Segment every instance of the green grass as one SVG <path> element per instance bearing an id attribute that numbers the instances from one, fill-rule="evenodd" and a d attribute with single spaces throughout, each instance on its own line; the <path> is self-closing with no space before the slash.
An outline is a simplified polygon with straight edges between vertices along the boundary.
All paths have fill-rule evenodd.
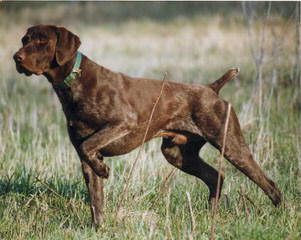
<path id="1" fill-rule="evenodd" d="M 59 24 L 67 27 L 79 35 L 82 41 L 81 51 L 102 65 L 134 76 L 142 76 L 162 79 L 165 70 L 169 73 L 168 78 L 178 81 L 201 83 L 212 82 L 232 66 L 240 66 L 241 76 L 230 83 L 223 89 L 221 96 L 230 102 L 238 113 L 245 136 L 256 160 L 264 170 L 278 185 L 283 195 L 284 201 L 281 207 L 275 208 L 259 188 L 227 162 L 223 161 L 226 177 L 223 193 L 227 195 L 221 203 L 216 219 L 217 239 L 301 239 L 300 154 L 300 90 L 292 74 L 294 63 L 295 31 L 293 22 L 276 14 L 272 15 L 267 27 L 263 68 L 263 100 L 256 99 L 255 66 L 249 51 L 249 43 L 256 44 L 260 36 L 261 20 L 254 22 L 255 39 L 248 39 L 243 17 L 239 13 L 234 19 L 228 16 L 226 25 L 222 17 L 214 14 L 203 16 L 194 12 L 193 16 L 174 17 L 162 22 L 152 18 L 131 19 L 127 17 L 125 21 L 106 21 L 87 26 L 80 18 L 74 20 L 59 18 Z M 1 49 L 0 82 L 0 239 L 191 239 L 209 239 L 212 221 L 207 202 L 208 190 L 202 182 L 177 170 L 164 188 L 164 180 L 173 168 L 164 159 L 160 151 L 160 139 L 147 143 L 134 172 L 127 196 L 118 214 L 116 207 L 125 183 L 125 178 L 137 154 L 137 150 L 123 156 L 109 158 L 104 161 L 112 168 L 110 178 L 105 181 L 105 224 L 96 232 L 90 225 L 89 201 L 78 158 L 68 139 L 63 113 L 60 104 L 46 79 L 42 77 L 27 77 L 17 74 L 12 59 L 12 53 L 20 47 L 20 38 L 28 26 L 40 22 L 52 22 L 55 16 L 62 16 L 69 8 L 61 4 L 55 12 L 41 6 L 38 19 L 30 10 L 21 11 L 17 22 L 10 21 L 10 29 L 4 26 L 5 21 L 9 21 L 13 12 L 1 15 L 0 42 Z M 217 166 L 218 152 L 208 144 L 201 152 L 202 157 L 213 166 Z M 191 198 L 192 216 L 189 210 L 188 192 Z M 192 229 L 192 218 L 196 224 Z M 74 4 L 75 10 L 80 6 Z"/>

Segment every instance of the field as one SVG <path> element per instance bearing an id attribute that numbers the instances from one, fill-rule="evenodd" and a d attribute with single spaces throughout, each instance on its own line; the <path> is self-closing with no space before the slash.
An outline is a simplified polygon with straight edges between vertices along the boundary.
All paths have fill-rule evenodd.
<path id="1" fill-rule="evenodd" d="M 211 83 L 232 66 L 240 66 L 241 73 L 239 77 L 226 85 L 220 95 L 232 104 L 238 114 L 245 136 L 255 159 L 271 179 L 277 183 L 283 195 L 283 204 L 278 208 L 274 208 L 270 201 L 258 187 L 224 159 L 223 166 L 226 178 L 223 189 L 224 196 L 216 217 L 216 239 L 301 239 L 301 182 L 300 113 L 301 109 L 300 90 L 300 55 L 296 55 L 297 42 L 296 29 L 296 3 L 287 3 L 282 8 L 273 3 L 269 13 L 267 4 L 248 6 L 244 15 L 241 5 L 237 3 L 205 6 L 205 3 L 172 4 L 148 3 L 148 7 L 137 3 L 70 3 L 34 4 L 9 3 L 0 5 L 0 224 L 0 239 L 204 239 L 209 239 L 212 222 L 212 216 L 207 203 L 208 189 L 202 181 L 176 170 L 167 163 L 160 151 L 160 139 L 146 143 L 129 184 L 129 190 L 118 212 L 117 206 L 130 169 L 137 155 L 137 150 L 122 156 L 105 159 L 111 169 L 110 178 L 105 181 L 105 205 L 106 219 L 104 225 L 97 231 L 91 228 L 89 202 L 78 158 L 68 138 L 61 106 L 52 88 L 44 77 L 27 77 L 16 72 L 12 56 L 21 45 L 20 39 L 29 26 L 41 23 L 50 23 L 64 26 L 80 36 L 82 44 L 79 50 L 105 67 L 128 75 L 162 79 L 165 71 L 169 80 L 203 84 Z M 220 154 L 208 143 L 200 153 L 207 162 L 217 167 Z"/>

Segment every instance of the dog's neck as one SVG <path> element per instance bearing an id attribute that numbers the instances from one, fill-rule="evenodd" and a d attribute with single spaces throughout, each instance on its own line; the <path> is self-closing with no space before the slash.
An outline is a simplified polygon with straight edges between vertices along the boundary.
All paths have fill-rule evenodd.
<path id="1" fill-rule="evenodd" d="M 75 55 L 72 59 L 65 64 L 61 66 L 57 64 L 54 65 L 56 66 L 52 68 L 43 73 L 43 75 L 47 78 L 49 82 L 53 85 L 63 82 L 66 77 L 70 74 L 75 63 L 76 57 Z"/>
<path id="2" fill-rule="evenodd" d="M 66 77 L 70 74 L 73 68 L 76 58 L 77 57 L 73 57 L 72 59 L 65 64 L 61 66 L 60 66 L 55 62 L 55 66 L 44 73 L 43 74 L 48 80 L 51 84 L 59 99 L 62 105 L 63 110 L 67 119 L 68 122 L 69 120 L 71 115 L 69 106 L 72 104 L 72 91 L 69 90 L 71 89 L 67 89 L 60 87 L 56 87 L 60 84 L 59 83 L 63 82 Z"/>

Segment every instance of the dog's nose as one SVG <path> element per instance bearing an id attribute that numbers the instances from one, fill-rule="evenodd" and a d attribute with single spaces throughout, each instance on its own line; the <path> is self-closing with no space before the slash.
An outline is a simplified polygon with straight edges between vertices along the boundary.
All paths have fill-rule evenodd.
<path id="1" fill-rule="evenodd" d="M 23 62 L 24 58 L 25 58 L 24 54 L 23 54 L 19 52 L 17 52 L 14 56 L 14 60 L 19 63 Z"/>

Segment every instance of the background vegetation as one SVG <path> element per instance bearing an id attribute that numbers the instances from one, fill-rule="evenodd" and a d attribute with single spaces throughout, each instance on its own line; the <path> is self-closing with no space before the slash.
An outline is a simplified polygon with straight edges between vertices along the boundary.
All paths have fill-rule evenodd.
<path id="1" fill-rule="evenodd" d="M 146 145 L 136 168 L 125 200 L 120 211 L 116 212 L 116 207 L 125 182 L 125 178 L 136 156 L 137 150 L 121 157 L 105 159 L 111 170 L 111 175 L 105 184 L 105 204 L 106 220 L 103 227 L 96 233 L 90 226 L 90 214 L 86 188 L 83 181 L 79 161 L 67 137 L 64 118 L 59 102 L 46 78 L 34 76 L 30 78 L 17 74 L 12 58 L 13 53 L 21 46 L 20 38 L 29 26 L 42 23 L 58 24 L 66 27 L 81 37 L 82 45 L 80 50 L 98 63 L 111 69 L 131 75 L 162 79 L 164 72 L 168 72 L 168 79 L 203 84 L 210 83 L 231 67 L 238 66 L 242 69 L 239 78 L 228 84 L 221 93 L 222 97 L 231 102 L 238 113 L 246 137 L 255 158 L 266 172 L 279 186 L 283 194 L 284 204 L 279 208 L 275 209 L 262 191 L 237 170 L 224 161 L 226 179 L 223 190 L 228 197 L 221 205 L 216 219 L 217 239 L 301 239 L 300 176 L 301 157 L 300 150 L 300 112 L 301 108 L 300 93 L 300 28 L 298 3 L 238 3 L 139 3 L 135 2 L 99 3 L 20 3 L 1 3 L 0 8 L 0 213 L 0 239 L 206 239 L 210 238 L 211 215 L 207 205 L 208 190 L 202 182 L 177 170 L 169 176 L 173 168 L 164 159 L 160 152 L 160 140 L 152 141 Z M 200 153 L 210 164 L 217 166 L 218 153 L 209 144 Z"/>

